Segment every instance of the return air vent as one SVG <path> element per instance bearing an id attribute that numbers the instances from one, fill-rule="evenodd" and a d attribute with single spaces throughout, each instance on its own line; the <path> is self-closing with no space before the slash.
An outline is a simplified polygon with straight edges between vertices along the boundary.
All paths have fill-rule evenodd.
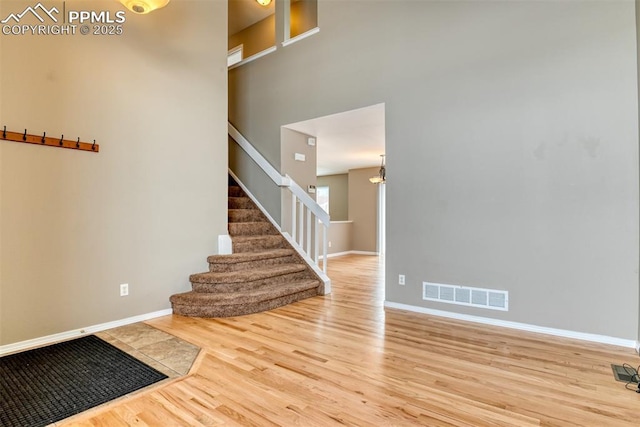
<path id="1" fill-rule="evenodd" d="M 453 304 L 477 307 L 504 311 L 508 311 L 508 291 L 496 290 L 440 284 L 435 283 L 423 282 L 423 300 L 435 301 Z"/>

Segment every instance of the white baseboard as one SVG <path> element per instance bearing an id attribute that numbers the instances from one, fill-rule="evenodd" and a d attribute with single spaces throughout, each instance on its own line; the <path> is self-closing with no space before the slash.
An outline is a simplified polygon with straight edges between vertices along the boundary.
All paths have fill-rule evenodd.
<path id="1" fill-rule="evenodd" d="M 122 326 L 172 314 L 172 308 L 144 314 L 123 319 L 69 331 L 28 340 L 11 344 L 0 346 L 0 356 L 7 354 L 47 345 L 66 340 Z"/>
<path id="2" fill-rule="evenodd" d="M 360 255 L 377 256 L 380 254 L 376 252 L 356 251 L 342 251 L 344 252 L 340 252 L 332 253 L 327 255 L 327 258 L 331 258 L 336 257 L 348 255 Z M 323 259 L 323 257 L 319 255 L 319 259 Z"/>
<path id="3" fill-rule="evenodd" d="M 327 254 L 327 258 L 332 258 L 347 255 L 351 253 L 350 251 L 345 251 L 343 252 L 339 252 L 335 253 Z M 321 254 L 318 258 L 321 260 L 324 258 Z"/>
<path id="4" fill-rule="evenodd" d="M 409 311 L 470 322 L 502 327 L 555 336 L 618 346 L 638 349 L 638 341 L 595 334 L 585 333 L 567 330 L 545 327 L 522 323 L 482 317 L 426 308 L 387 301 L 383 302 L 385 307 Z"/>

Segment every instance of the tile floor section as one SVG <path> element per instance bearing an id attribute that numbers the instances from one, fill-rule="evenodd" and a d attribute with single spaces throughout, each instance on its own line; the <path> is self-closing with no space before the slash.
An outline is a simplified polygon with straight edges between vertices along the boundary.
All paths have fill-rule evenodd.
<path id="1" fill-rule="evenodd" d="M 171 378 L 179 377 L 187 374 L 200 351 L 199 347 L 143 323 L 136 323 L 96 333 L 95 335 L 133 356 Z"/>

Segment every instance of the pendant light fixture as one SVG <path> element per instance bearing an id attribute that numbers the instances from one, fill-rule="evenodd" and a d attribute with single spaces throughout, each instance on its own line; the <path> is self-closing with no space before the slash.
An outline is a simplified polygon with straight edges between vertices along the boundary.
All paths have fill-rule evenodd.
<path id="1" fill-rule="evenodd" d="M 378 175 L 370 178 L 369 179 L 370 182 L 376 184 L 385 183 L 386 181 L 385 157 L 383 153 L 381 156 L 380 154 L 381 160 L 381 164 Z"/>
<path id="2" fill-rule="evenodd" d="M 271 3 L 271 0 L 256 0 L 258 4 L 259 4 L 266 7 L 267 6 Z"/>
<path id="3" fill-rule="evenodd" d="M 124 6 L 131 11 L 138 14 L 146 14 L 154 10 L 159 9 L 164 7 L 168 4 L 170 0 L 119 0 Z"/>

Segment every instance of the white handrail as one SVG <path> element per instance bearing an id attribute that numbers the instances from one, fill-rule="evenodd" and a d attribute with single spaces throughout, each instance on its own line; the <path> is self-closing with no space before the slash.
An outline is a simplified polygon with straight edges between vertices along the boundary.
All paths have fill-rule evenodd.
<path id="1" fill-rule="evenodd" d="M 324 283 L 324 294 L 331 293 L 331 282 L 327 275 L 327 249 L 328 229 L 330 225 L 330 215 L 312 198 L 288 175 L 281 175 L 251 144 L 232 124 L 228 122 L 228 133 L 236 142 L 270 178 L 274 183 L 280 187 L 288 189 L 291 195 L 292 202 L 290 230 L 291 234 L 283 232 L 285 237 L 312 268 Z M 322 253 L 319 255 L 319 234 L 322 230 Z M 320 267 L 318 261 L 322 256 L 322 270 Z M 283 223 L 282 231 L 286 228 Z M 312 246 L 315 251 L 311 252 Z M 305 226 L 305 216 L 307 221 Z M 322 225 L 319 229 L 318 224 Z"/>
<path id="2" fill-rule="evenodd" d="M 291 179 L 286 176 L 282 176 L 249 142 L 231 123 L 228 123 L 228 133 L 238 144 L 260 167 L 272 180 L 277 185 L 281 187 L 287 187 L 291 185 Z"/>

